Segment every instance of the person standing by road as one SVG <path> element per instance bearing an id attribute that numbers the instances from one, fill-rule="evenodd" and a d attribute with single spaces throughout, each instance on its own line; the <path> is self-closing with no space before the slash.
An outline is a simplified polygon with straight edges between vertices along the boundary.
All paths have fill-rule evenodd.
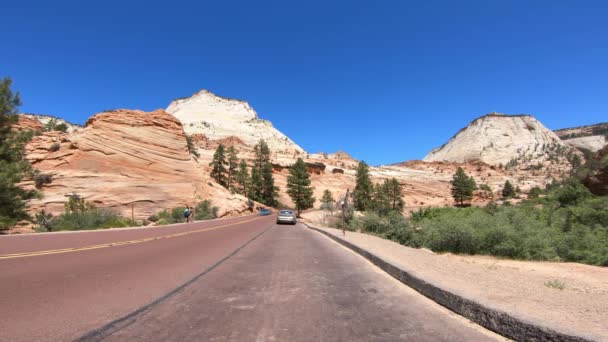
<path id="1" fill-rule="evenodd" d="M 186 221 L 186 223 L 189 223 L 190 221 L 191 214 L 190 207 L 188 206 L 186 206 L 184 212 L 184 217 Z"/>

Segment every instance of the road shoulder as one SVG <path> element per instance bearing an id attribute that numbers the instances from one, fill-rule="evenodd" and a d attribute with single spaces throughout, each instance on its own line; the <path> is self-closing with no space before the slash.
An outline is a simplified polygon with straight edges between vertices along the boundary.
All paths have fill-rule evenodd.
<path id="1" fill-rule="evenodd" d="M 512 266 L 518 261 L 504 260 L 495 260 L 477 264 L 475 260 L 453 255 L 437 255 L 428 250 L 411 248 L 374 236 L 348 231 L 344 237 L 340 230 L 308 226 L 361 255 L 400 281 L 447 308 L 495 332 L 516 340 L 565 340 L 569 341 L 602 340 L 608 337 L 607 329 L 601 317 L 607 317 L 608 306 L 602 305 L 608 295 L 599 282 L 599 288 L 590 289 L 597 293 L 586 293 L 576 286 L 562 291 L 548 288 L 540 279 L 551 278 L 552 273 L 545 269 L 533 274 L 533 280 L 522 282 L 532 288 L 514 286 L 511 282 L 520 280 L 504 279 L 504 275 L 518 274 L 522 277 L 530 276 L 530 271 Z M 576 308 L 562 305 L 562 302 L 571 300 L 571 296 L 588 299 L 578 303 Z M 487 279 L 501 279 L 496 287 Z M 588 300 L 595 300 L 597 305 L 588 304 Z M 608 271 L 597 267 L 593 270 Z M 592 266 L 574 264 L 577 266 L 588 267 Z"/>

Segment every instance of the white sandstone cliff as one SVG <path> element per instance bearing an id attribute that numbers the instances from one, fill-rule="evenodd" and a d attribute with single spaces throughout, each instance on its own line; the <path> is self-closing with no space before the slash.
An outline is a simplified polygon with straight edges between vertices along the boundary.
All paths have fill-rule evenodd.
<path id="1" fill-rule="evenodd" d="M 522 159 L 537 162 L 549 159 L 557 150 L 559 154 L 563 154 L 570 149 L 559 138 L 556 134 L 544 126 L 531 115 L 505 115 L 493 113 L 481 117 L 475 120 L 456 134 L 448 143 L 431 151 L 423 160 L 429 162 L 456 162 L 481 161 L 491 165 L 505 164 L 513 160 Z"/>
<path id="2" fill-rule="evenodd" d="M 265 140 L 273 152 L 288 153 L 293 154 L 294 152 L 305 153 L 303 149 L 282 133 L 272 126 L 270 121 L 259 119 L 254 109 L 246 101 L 225 98 L 218 96 L 206 90 L 202 90 L 187 98 L 174 100 L 165 110 L 181 121 L 187 134 L 203 134 L 206 138 L 214 140 L 232 137 L 237 137 L 249 146 L 253 146 L 261 139 Z"/>

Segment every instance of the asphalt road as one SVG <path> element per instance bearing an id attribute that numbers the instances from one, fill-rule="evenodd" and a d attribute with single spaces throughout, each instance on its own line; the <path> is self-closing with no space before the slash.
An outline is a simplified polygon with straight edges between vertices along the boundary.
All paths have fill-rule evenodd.
<path id="1" fill-rule="evenodd" d="M 444 309 L 393 279 L 359 256 L 304 226 L 275 226 L 275 216 L 241 218 L 155 228 L 8 237 L 0 237 L 0 307 L 4 316 L 0 319 L 0 341 L 72 340 L 80 337 L 89 340 L 145 341 L 432 341 L 492 341 L 496 336 Z"/>

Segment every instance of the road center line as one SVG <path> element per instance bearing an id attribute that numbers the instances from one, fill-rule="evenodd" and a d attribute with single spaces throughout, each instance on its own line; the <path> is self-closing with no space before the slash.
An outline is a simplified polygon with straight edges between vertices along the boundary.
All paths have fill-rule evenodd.
<path id="1" fill-rule="evenodd" d="M 222 225 L 216 227 L 206 228 L 178 233 L 171 234 L 139 239 L 133 240 L 113 242 L 103 244 L 80 247 L 75 247 L 51 250 L 17 253 L 0 255 L 0 260 L 5 259 L 11 259 L 45 255 L 57 254 L 74 252 L 121 246 L 129 245 L 152 241 L 173 238 L 199 233 L 225 228 L 257 220 L 264 217 L 256 217 L 256 218 L 234 223 Z"/>

